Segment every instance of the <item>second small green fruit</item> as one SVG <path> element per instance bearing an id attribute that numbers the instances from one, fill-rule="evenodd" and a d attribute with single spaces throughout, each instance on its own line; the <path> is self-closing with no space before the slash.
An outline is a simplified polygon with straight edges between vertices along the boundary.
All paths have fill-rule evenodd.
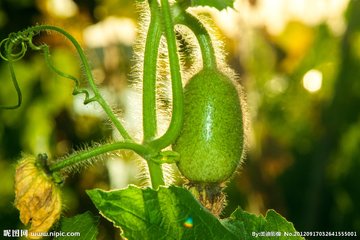
<path id="1" fill-rule="evenodd" d="M 212 70 L 206 69 L 202 70 L 191 78 L 185 87 L 184 93 L 185 103 L 184 101 L 185 115 L 183 129 L 178 138 L 173 146 L 174 150 L 180 153 L 180 159 L 178 163 L 178 168 L 185 177 L 192 182 L 207 183 L 219 183 L 228 179 L 236 169 L 240 162 L 243 151 L 244 137 L 242 111 L 238 90 L 229 78 L 217 70 Z"/>

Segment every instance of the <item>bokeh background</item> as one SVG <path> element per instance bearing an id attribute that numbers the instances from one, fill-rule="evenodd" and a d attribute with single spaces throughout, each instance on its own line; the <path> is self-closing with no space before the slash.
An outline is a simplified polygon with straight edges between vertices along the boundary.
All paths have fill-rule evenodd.
<path id="1" fill-rule="evenodd" d="M 226 217 L 239 205 L 244 209 L 255 214 L 264 214 L 269 209 L 274 209 L 293 222 L 298 231 L 356 231 L 360 235 L 360 189 L 359 185 L 360 153 L 360 0 L 238 0 L 234 10 L 210 13 L 223 39 L 229 65 L 241 76 L 241 82 L 246 93 L 250 122 L 248 139 L 249 143 L 248 155 L 241 171 L 232 180 L 227 188 L 228 204 L 222 216 Z M 22 106 L 15 110 L 0 110 L 0 230 L 23 228 L 18 218 L 18 212 L 12 205 L 14 198 L 13 185 L 14 165 L 23 152 L 35 154 L 43 152 L 54 158 L 112 138 L 113 134 L 104 114 L 95 106 L 82 106 L 82 97 L 71 96 L 73 83 L 56 75 L 48 69 L 41 54 L 29 52 L 15 67 L 24 100 Z M 10 32 L 15 32 L 35 24 L 52 24 L 63 28 L 77 38 L 85 50 L 90 61 L 96 81 L 107 100 L 132 116 L 131 124 L 140 118 L 132 115 L 139 101 L 131 98 L 132 94 L 126 87 L 129 82 L 128 75 L 132 65 L 133 45 L 137 36 L 138 14 L 132 0 L 92 0 L 88 1 L 62 0 L 0 0 L 0 38 L 4 40 Z M 130 183 L 137 183 L 138 170 L 130 153 L 125 153 L 122 159 L 111 159 L 71 175 L 64 186 L 65 216 L 71 216 L 89 210 L 97 213 L 85 193 L 86 189 L 97 187 L 107 189 L 123 187 Z M 57 67 L 76 76 L 83 76 L 82 69 L 75 51 L 64 38 L 56 34 L 43 34 L 36 40 L 51 45 L 52 60 Z M 0 61 L 0 105 L 9 105 L 16 102 L 16 95 L 11 82 L 7 64 Z M 118 233 L 110 224 L 101 219 L 100 228 L 100 239 L 117 239 Z"/>

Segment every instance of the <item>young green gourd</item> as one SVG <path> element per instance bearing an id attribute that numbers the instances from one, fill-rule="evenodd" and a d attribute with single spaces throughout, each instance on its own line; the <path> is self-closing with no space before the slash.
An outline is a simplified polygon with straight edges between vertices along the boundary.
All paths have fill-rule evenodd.
<path id="1" fill-rule="evenodd" d="M 182 131 L 173 146 L 174 150 L 180 153 L 180 159 L 177 165 L 181 173 L 189 180 L 191 184 L 195 183 L 204 185 L 218 185 L 229 179 L 241 162 L 244 145 L 244 139 L 243 116 L 238 89 L 229 77 L 225 75 L 218 70 L 205 68 L 193 76 L 186 85 L 184 91 L 184 123 Z"/>
<path id="2" fill-rule="evenodd" d="M 242 109 L 239 89 L 229 77 L 219 71 L 218 69 L 204 68 L 190 79 L 186 85 L 184 91 L 184 124 L 181 132 L 173 146 L 173 150 L 177 151 L 181 155 L 177 165 L 181 173 L 188 181 L 185 185 L 204 206 L 215 215 L 220 215 L 225 202 L 225 196 L 222 191 L 225 185 L 225 181 L 231 177 L 241 162 L 244 149 L 244 130 L 243 113 Z"/>

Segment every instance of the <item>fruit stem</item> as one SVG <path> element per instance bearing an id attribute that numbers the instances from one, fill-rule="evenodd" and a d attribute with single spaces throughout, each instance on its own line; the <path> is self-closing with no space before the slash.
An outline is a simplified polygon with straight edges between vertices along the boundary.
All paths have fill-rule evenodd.
<path id="1" fill-rule="evenodd" d="M 217 69 L 217 63 L 216 56 L 210 35 L 204 25 L 195 17 L 189 13 L 183 10 L 180 6 L 175 6 L 180 10 L 176 12 L 178 14 L 175 19 L 175 23 L 184 25 L 188 27 L 195 35 L 200 46 L 201 52 L 202 53 L 203 67 L 205 69 Z"/>

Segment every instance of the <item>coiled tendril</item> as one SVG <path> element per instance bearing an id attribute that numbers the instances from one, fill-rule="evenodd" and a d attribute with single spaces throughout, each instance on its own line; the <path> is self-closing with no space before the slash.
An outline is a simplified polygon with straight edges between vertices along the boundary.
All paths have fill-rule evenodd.
<path id="1" fill-rule="evenodd" d="M 4 39 L 0 42 L 0 56 L 3 60 L 7 61 L 9 66 L 11 77 L 12 82 L 15 88 L 18 98 L 17 104 L 10 106 L 0 106 L 0 108 L 5 109 L 15 109 L 21 106 L 22 100 L 22 94 L 16 76 L 13 66 L 13 62 L 20 60 L 24 57 L 28 49 L 28 47 L 32 50 L 37 51 L 41 51 L 44 53 L 45 61 L 49 68 L 62 77 L 67 78 L 73 80 L 75 84 L 74 89 L 72 93 L 73 95 L 84 94 L 85 96 L 84 105 L 97 100 L 95 96 L 91 98 L 89 92 L 85 89 L 81 89 L 79 79 L 71 75 L 61 71 L 55 67 L 52 63 L 50 56 L 50 52 L 48 44 L 35 45 L 33 42 L 33 37 L 41 32 L 34 30 L 31 28 L 27 29 L 17 33 L 11 33 L 8 38 Z"/>
<path id="2" fill-rule="evenodd" d="M 65 78 L 72 80 L 75 84 L 72 95 L 85 94 L 84 105 L 95 101 L 100 105 L 116 128 L 126 140 L 132 141 L 131 137 L 123 126 L 110 107 L 101 95 L 95 83 L 90 67 L 83 51 L 76 39 L 64 30 L 55 26 L 43 25 L 39 25 L 37 26 L 30 27 L 22 31 L 9 34 L 9 37 L 0 42 L 0 57 L 4 60 L 8 62 L 12 81 L 18 97 L 18 101 L 16 105 L 10 106 L 0 106 L 0 109 L 16 109 L 21 105 L 22 99 L 22 94 L 18 84 L 13 66 L 13 62 L 14 62 L 22 58 L 25 54 L 28 48 L 35 51 L 41 51 L 44 53 L 46 64 L 57 74 Z M 91 98 L 89 92 L 85 89 L 81 88 L 79 79 L 56 68 L 51 62 L 49 46 L 46 44 L 35 45 L 33 42 L 33 37 L 43 31 L 54 31 L 66 37 L 72 44 L 75 48 L 80 58 L 80 60 L 84 68 L 88 83 L 94 95 Z"/>

